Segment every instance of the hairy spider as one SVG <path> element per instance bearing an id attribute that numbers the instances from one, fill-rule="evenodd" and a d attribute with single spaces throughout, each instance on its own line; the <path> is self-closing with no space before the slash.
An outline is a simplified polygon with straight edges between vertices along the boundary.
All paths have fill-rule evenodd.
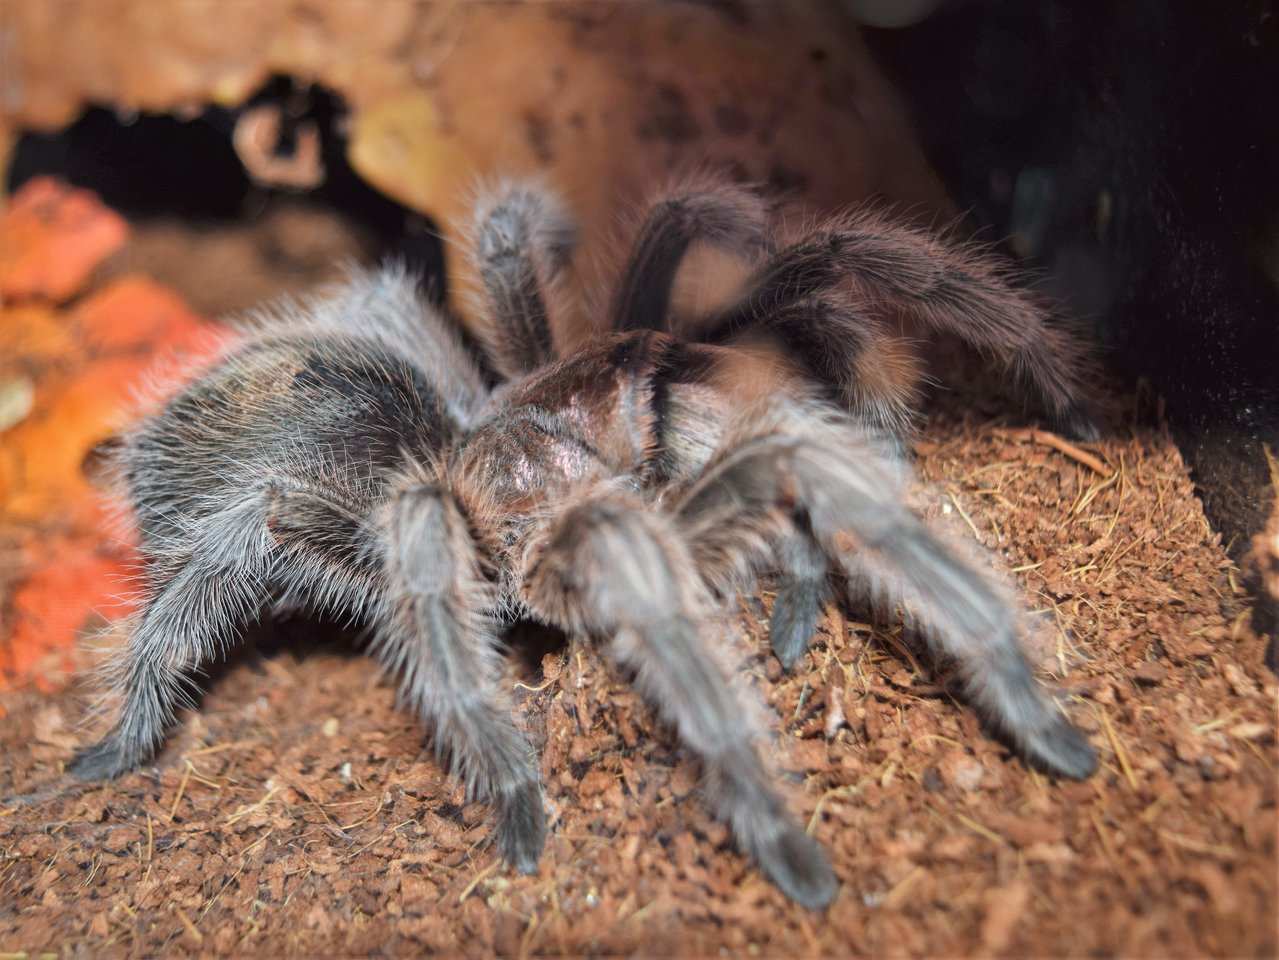
<path id="1" fill-rule="evenodd" d="M 602 332 L 570 355 L 556 356 L 556 319 L 546 300 L 571 256 L 575 229 L 552 196 L 535 186 L 507 185 L 476 212 L 474 250 L 489 309 L 481 335 L 486 358 L 506 380 L 493 390 L 451 323 L 424 303 L 402 270 L 355 273 L 345 287 L 298 307 L 284 307 L 124 441 L 118 466 L 140 527 L 144 596 L 111 685 L 122 701 L 106 737 L 77 756 L 69 771 L 82 780 L 119 775 L 155 753 L 186 694 L 187 675 L 227 648 L 243 624 L 273 604 L 295 604 L 368 622 L 377 656 L 401 678 L 403 696 L 433 731 L 438 750 L 475 796 L 494 805 L 499 851 L 520 871 L 536 870 L 546 830 L 538 768 L 499 688 L 499 627 L 524 616 L 603 641 L 702 764 L 707 800 L 741 846 L 785 893 L 809 908 L 829 903 L 838 883 L 820 847 L 788 816 L 759 756 L 743 702 L 717 652 L 729 630 L 725 599 L 771 570 L 782 576 L 770 622 L 773 651 L 788 666 L 804 653 L 833 584 L 852 584 L 904 609 L 938 652 L 958 662 L 970 698 L 1026 759 L 1052 772 L 1083 778 L 1094 768 L 1094 752 L 1038 686 L 1018 643 L 1018 614 L 991 580 L 949 548 L 901 503 L 902 470 L 877 437 L 906 437 L 915 405 L 916 366 L 901 360 L 901 340 L 871 303 L 894 307 L 929 329 L 956 333 L 1017 372 L 1058 420 L 1084 431 L 1077 348 L 982 257 L 873 215 L 836 220 L 785 246 L 773 243 L 763 202 L 748 190 L 717 182 L 693 182 L 655 203 L 640 227 Z M 733 305 L 673 335 L 670 303 L 676 271 L 693 244 L 709 244 L 746 260 L 754 271 Z M 727 340 L 749 330 L 781 332 L 798 365 L 770 395 L 737 374 L 746 355 Z"/>

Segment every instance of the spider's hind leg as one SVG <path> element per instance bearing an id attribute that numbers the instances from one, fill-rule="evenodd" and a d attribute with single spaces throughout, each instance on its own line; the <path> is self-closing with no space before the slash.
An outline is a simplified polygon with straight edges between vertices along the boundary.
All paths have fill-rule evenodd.
<path id="1" fill-rule="evenodd" d="M 838 884 L 819 846 L 790 819 L 757 754 L 744 708 L 703 632 L 722 625 L 700 583 L 686 547 L 665 518 L 645 510 L 636 500 L 619 495 L 604 495 L 572 507 L 552 520 L 526 571 L 525 600 L 535 613 L 572 632 L 613 637 L 612 654 L 635 672 L 639 686 L 702 761 L 709 800 L 739 844 L 787 895 L 811 909 L 826 905 L 834 896 Z"/>
<path id="2" fill-rule="evenodd" d="M 856 581 L 868 583 L 875 594 L 912 611 L 927 639 L 961 666 L 970 698 L 1026 758 L 1052 771 L 1079 779 L 1092 773 L 1096 762 L 1092 748 L 1040 689 L 1016 636 L 1019 618 L 1002 593 L 920 522 L 898 499 L 898 482 L 854 430 L 800 409 L 776 404 L 744 420 L 675 509 L 700 571 L 713 583 L 731 583 L 771 562 L 768 545 L 796 535 L 795 517 L 802 515 L 829 562 Z"/>
<path id="3" fill-rule="evenodd" d="M 364 613 L 380 593 L 379 571 L 371 567 L 361 547 L 365 509 L 340 494 L 292 477 L 269 477 L 239 501 L 199 521 L 189 535 L 190 546 L 152 561 L 150 574 L 154 582 L 149 601 L 134 619 L 122 663 L 108 668 L 123 702 L 114 726 L 99 743 L 78 754 L 68 773 L 86 781 L 126 773 L 158 748 L 178 706 L 187 699 L 188 674 L 231 646 L 237 630 L 264 608 L 277 588 L 314 609 L 355 617 Z"/>
<path id="4" fill-rule="evenodd" d="M 267 579 L 274 560 L 265 520 L 267 497 L 258 492 L 201 521 L 186 550 L 151 564 L 152 594 L 131 625 L 122 663 L 109 665 L 110 685 L 122 698 L 111 730 L 96 744 L 78 753 L 67 773 L 84 781 L 118 776 L 134 768 L 158 749 L 179 705 L 189 700 L 187 674 L 230 645 L 239 626 L 265 604 L 268 594 Z"/>

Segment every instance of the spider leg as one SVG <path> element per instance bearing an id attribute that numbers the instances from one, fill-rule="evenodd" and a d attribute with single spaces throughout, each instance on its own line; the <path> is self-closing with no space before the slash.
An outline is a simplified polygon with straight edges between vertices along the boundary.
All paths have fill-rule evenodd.
<path id="1" fill-rule="evenodd" d="M 109 667 L 111 685 L 123 700 L 111 729 L 97 744 L 80 752 L 68 768 L 68 774 L 85 781 L 120 776 L 154 753 L 161 743 L 178 705 L 189 700 L 186 674 L 232 644 L 236 629 L 248 618 L 256 614 L 269 595 L 268 578 L 275 561 L 264 517 L 268 498 L 259 491 L 201 521 L 191 546 L 180 554 L 159 559 L 152 565 L 153 592 L 142 611 L 134 620 L 121 663 Z"/>
<path id="2" fill-rule="evenodd" d="M 480 331 L 500 372 L 509 379 L 519 377 L 545 365 L 555 358 L 554 338 L 546 299 L 568 262 L 576 242 L 576 226 L 549 192 L 527 184 L 506 185 L 478 209 L 474 230 L 474 254 L 483 287 L 493 310 L 478 312 L 485 317 L 491 316 L 491 326 Z"/>
<path id="3" fill-rule="evenodd" d="M 370 507 L 331 490 L 291 478 L 273 480 L 267 526 L 281 554 L 275 572 L 283 595 L 280 602 L 286 605 L 295 599 L 312 610 L 362 620 L 381 602 L 384 593 L 383 572 L 372 555 L 368 522 Z"/>
<path id="4" fill-rule="evenodd" d="M 675 342 L 660 360 L 653 382 L 660 414 L 656 422 L 656 438 L 645 473 L 658 484 L 680 487 L 700 476 L 720 444 L 726 420 L 731 420 L 733 407 L 716 394 L 704 390 L 725 358 L 715 356 L 722 348 Z M 805 652 L 814 633 L 819 613 L 829 597 L 828 560 L 810 532 L 798 522 L 771 543 L 770 568 L 781 574 L 770 620 L 770 638 L 774 652 L 788 669 Z M 749 582 L 712 583 L 722 599 L 739 588 L 754 588 L 756 570 L 751 570 Z"/>
<path id="5" fill-rule="evenodd" d="M 610 314 L 612 330 L 648 329 L 670 331 L 668 313 L 673 281 L 689 247 L 702 241 L 733 255 L 750 259 L 769 248 L 767 208 L 760 197 L 746 188 L 725 181 L 711 180 L 689 182 L 651 205 L 642 223 L 615 291 Z"/>
<path id="6" fill-rule="evenodd" d="M 365 510 L 340 494 L 294 478 L 281 476 L 270 478 L 241 501 L 200 522 L 191 547 L 178 555 L 158 556 L 150 571 L 157 588 L 133 625 L 122 666 L 110 668 L 123 702 L 114 727 L 99 743 L 78 755 L 68 772 L 84 780 L 116 776 L 137 765 L 158 747 L 178 705 L 187 699 L 188 674 L 230 645 L 238 628 L 265 605 L 275 586 L 315 607 L 358 618 L 380 595 L 379 572 L 361 548 Z"/>
<path id="7" fill-rule="evenodd" d="M 820 610 L 829 598 L 828 562 L 819 545 L 810 533 L 793 524 L 794 530 L 782 538 L 775 548 L 777 565 L 782 576 L 774 601 L 769 623 L 770 643 L 775 654 L 784 667 L 791 668 L 807 649 L 814 635 Z"/>
<path id="8" fill-rule="evenodd" d="M 833 898 L 838 884 L 825 857 L 813 839 L 790 820 L 755 750 L 745 708 L 702 633 L 717 620 L 686 548 L 666 518 L 645 510 L 636 500 L 617 494 L 605 494 L 575 505 L 551 520 L 526 568 L 525 601 L 536 614 L 572 632 L 612 637 L 611 654 L 634 671 L 641 689 L 702 761 L 708 796 L 716 813 L 731 829 L 738 843 L 788 896 L 811 909 L 823 906 Z"/>
<path id="9" fill-rule="evenodd" d="M 721 344 L 749 326 L 776 335 L 784 347 L 802 362 L 820 383 L 833 385 L 840 402 L 860 421 L 879 431 L 903 453 L 908 448 L 917 417 L 920 374 L 917 356 L 876 317 L 836 298 L 820 295 L 779 303 L 751 317 L 738 312 L 721 315 L 694 335 L 698 342 Z"/>
<path id="10" fill-rule="evenodd" d="M 1069 333 L 1048 323 L 1044 313 L 1029 294 L 1009 284 L 994 261 L 964 246 L 945 242 L 926 231 L 871 213 L 842 218 L 782 249 L 757 269 L 741 302 L 710 322 L 708 329 L 744 327 L 841 284 L 851 282 L 869 301 L 898 307 L 933 332 L 955 334 L 1017 375 L 1042 400 L 1055 425 L 1085 440 L 1097 437 L 1097 431 L 1089 416 L 1085 399 L 1087 358 L 1083 345 Z"/>
<path id="11" fill-rule="evenodd" d="M 776 404 L 741 425 L 674 509 L 699 569 L 713 583 L 731 583 L 771 561 L 769 544 L 794 536 L 795 519 L 802 516 L 828 560 L 855 580 L 868 581 L 876 593 L 915 613 L 929 641 L 961 666 L 970 698 L 1025 757 L 1054 772 L 1082 780 L 1095 768 L 1095 756 L 1089 744 L 1044 695 L 1018 642 L 1014 608 L 986 578 L 961 559 L 897 500 L 898 480 L 880 464 L 855 431 Z"/>
<path id="12" fill-rule="evenodd" d="M 500 670 L 495 625 L 487 612 L 493 605 L 492 589 L 481 569 L 480 556 L 459 506 L 447 491 L 419 476 L 399 489 L 379 518 L 380 548 L 389 589 L 380 623 L 389 624 L 376 638 L 376 650 L 385 663 L 402 677 L 402 695 L 434 729 L 437 746 L 474 794 L 497 805 L 497 842 L 504 859 L 524 873 L 536 872 L 546 828 L 539 777 L 527 742 L 515 725 L 499 691 Z"/>

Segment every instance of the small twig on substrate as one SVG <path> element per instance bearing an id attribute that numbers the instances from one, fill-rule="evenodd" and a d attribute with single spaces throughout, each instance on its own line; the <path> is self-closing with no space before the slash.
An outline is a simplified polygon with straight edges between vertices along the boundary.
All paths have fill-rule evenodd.
<path id="1" fill-rule="evenodd" d="M 995 429 L 994 434 L 999 437 L 1019 442 L 1029 442 L 1050 447 L 1086 466 L 1100 475 L 1106 476 L 1110 471 L 1099 458 L 1051 432 L 1032 428 L 1022 429 Z"/>

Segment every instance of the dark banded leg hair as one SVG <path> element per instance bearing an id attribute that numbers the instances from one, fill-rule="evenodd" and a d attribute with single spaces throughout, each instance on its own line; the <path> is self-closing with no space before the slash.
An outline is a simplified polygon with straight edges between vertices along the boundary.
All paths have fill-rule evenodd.
<path id="1" fill-rule="evenodd" d="M 670 331 L 669 311 L 673 282 L 687 252 L 694 244 L 704 243 L 750 262 L 769 249 L 768 212 L 761 198 L 748 189 L 725 181 L 708 180 L 687 183 L 651 205 L 638 231 L 615 291 L 610 314 L 613 330 L 645 329 Z"/>
<path id="2" fill-rule="evenodd" d="M 709 321 L 705 329 L 743 329 L 848 282 L 872 305 L 882 304 L 901 309 L 933 333 L 954 334 L 1010 371 L 1042 402 L 1054 426 L 1085 440 L 1098 436 L 1086 402 L 1088 354 L 1080 340 L 1048 322 L 1045 313 L 1030 294 L 1012 285 L 994 260 L 966 246 L 945 242 L 927 231 L 879 215 L 863 213 L 839 219 L 777 252 L 756 269 L 740 302 Z"/>
<path id="3" fill-rule="evenodd" d="M 905 454 L 913 434 L 920 398 L 918 386 L 921 374 L 915 354 L 872 313 L 826 295 L 782 302 L 757 314 L 729 312 L 701 325 L 693 335 L 699 342 L 723 344 L 739 333 L 762 329 L 803 364 L 820 384 L 832 384 L 839 402 L 861 422 L 881 432 L 893 446 Z"/>

